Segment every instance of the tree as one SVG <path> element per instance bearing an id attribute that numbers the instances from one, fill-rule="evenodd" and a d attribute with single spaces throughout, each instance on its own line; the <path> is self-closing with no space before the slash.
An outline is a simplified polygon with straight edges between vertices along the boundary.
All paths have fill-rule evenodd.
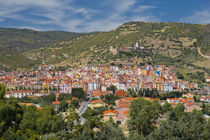
<path id="1" fill-rule="evenodd" d="M 37 117 L 38 119 L 41 115 L 41 112 L 37 110 L 36 110 L 35 106 L 28 106 L 30 107 L 25 107 L 24 110 L 23 118 L 20 123 L 20 126 L 19 126 L 21 130 L 25 130 L 29 129 L 35 131 L 37 130 L 37 123 L 36 125 Z"/>
<path id="2" fill-rule="evenodd" d="M 159 115 L 159 113 L 155 105 L 155 104 L 150 101 L 142 99 L 137 99 L 139 100 L 133 100 L 135 101 L 131 102 L 130 109 L 130 118 L 128 122 L 128 127 L 131 135 L 132 134 L 137 133 L 140 135 L 145 136 L 147 135 L 155 129 L 153 128 L 155 128 L 153 124 L 157 119 Z"/>
<path id="3" fill-rule="evenodd" d="M 112 85 L 109 85 L 111 86 L 107 88 L 108 91 L 112 91 L 112 93 L 115 93 L 116 89 L 117 90 L 116 86 Z"/>
<path id="4" fill-rule="evenodd" d="M 42 99 L 42 103 L 46 105 L 50 105 L 54 100 L 55 102 L 56 97 L 54 93 L 52 93 L 48 95 L 43 97 Z"/>
<path id="5" fill-rule="evenodd" d="M 202 133 L 202 135 L 203 135 L 205 139 L 210 139 L 210 132 L 209 134 L 210 126 L 210 120 L 209 118 L 204 126 L 204 129 Z"/>
<path id="6" fill-rule="evenodd" d="M 167 119 L 166 121 L 162 121 L 160 125 L 160 128 L 156 130 L 157 131 L 153 133 L 153 137 L 154 137 L 157 139 L 179 139 L 190 140 L 205 139 L 208 134 L 206 135 L 205 131 L 205 126 L 206 122 L 204 118 L 202 113 L 198 111 L 193 111 L 195 112 L 190 112 L 182 113 L 181 117 L 176 121 Z"/>
<path id="7" fill-rule="evenodd" d="M 174 112 L 179 119 L 183 113 L 185 109 L 185 108 L 184 104 L 180 103 L 179 103 L 175 106 L 174 111 Z"/>
<path id="8" fill-rule="evenodd" d="M 68 103 L 65 101 L 61 101 L 58 107 L 58 109 L 61 113 L 61 111 L 64 112 L 68 109 Z"/>
<path id="9" fill-rule="evenodd" d="M 73 99 L 72 101 L 71 99 L 71 107 L 76 108 L 78 108 L 79 104 L 79 101 L 77 99 Z"/>
<path id="10" fill-rule="evenodd" d="M 77 98 L 80 99 L 84 100 L 85 98 L 85 93 L 82 88 L 72 88 L 72 96 Z"/>
<path id="11" fill-rule="evenodd" d="M 42 134 L 49 133 L 51 128 L 51 115 L 46 113 L 43 113 L 37 120 L 37 130 L 39 134 Z"/>
<path id="12" fill-rule="evenodd" d="M 160 105 L 159 101 L 155 100 L 153 102 L 153 107 L 154 105 L 159 114 L 163 114 L 163 110 L 161 104 Z"/>
<path id="13" fill-rule="evenodd" d="M 116 96 L 113 94 L 107 94 L 109 95 L 105 95 L 104 98 L 105 98 L 104 102 L 111 105 L 115 105 L 115 100 L 120 99 L 120 97 Z"/>
<path id="14" fill-rule="evenodd" d="M 97 135 L 97 139 L 104 140 L 124 140 L 126 139 L 122 131 L 118 126 L 113 124 L 113 122 L 109 121 L 107 122 L 106 122 L 104 126 L 100 127 L 100 129 L 98 133 L 95 135 Z"/>
<path id="15" fill-rule="evenodd" d="M 168 119 L 164 121 L 161 122 L 159 129 L 155 130 L 148 138 L 154 138 L 158 140 L 163 139 L 178 139 L 191 140 L 204 139 L 208 139 L 210 135 L 209 135 L 208 131 L 206 134 L 205 124 L 206 124 L 205 118 L 204 118 L 202 113 L 198 111 L 193 111 L 195 112 L 186 112 L 181 114 L 180 118 L 176 121 Z"/>
<path id="16" fill-rule="evenodd" d="M 172 108 L 171 104 L 166 101 L 165 102 L 162 106 L 163 111 L 164 113 L 168 112 L 172 110 Z"/>
<path id="17" fill-rule="evenodd" d="M 6 102 L 8 103 L 0 103 L 0 136 L 10 128 L 14 128 L 12 129 L 17 130 L 18 127 L 23 115 L 23 113 L 22 109 L 17 103 L 14 99 L 10 99 Z"/>
<path id="18" fill-rule="evenodd" d="M 4 85 L 0 84 L 0 102 L 3 101 L 4 101 L 4 97 L 6 93 L 6 87 Z"/>
<path id="19" fill-rule="evenodd" d="M 72 132 L 72 130 L 76 129 L 77 125 L 81 124 L 80 123 L 79 117 L 80 118 L 78 114 L 79 113 L 75 113 L 77 112 L 71 108 L 70 107 L 67 111 L 67 118 L 66 116 L 67 122 L 67 127 L 68 131 Z"/>
<path id="20" fill-rule="evenodd" d="M 38 117 L 36 122 L 37 128 L 38 135 L 39 134 L 44 134 L 52 132 L 58 132 L 56 131 L 60 130 L 64 129 L 64 121 L 62 121 L 62 117 L 56 115 L 54 110 L 53 107 L 49 106 L 46 106 L 41 112 L 41 114 L 39 118 Z"/>
<path id="21" fill-rule="evenodd" d="M 132 89 L 128 89 L 127 93 L 127 97 L 137 97 L 137 93 Z"/>
<path id="22" fill-rule="evenodd" d="M 144 95 L 143 90 L 141 88 L 138 93 L 139 98 L 140 97 L 143 97 Z"/>
<path id="23" fill-rule="evenodd" d="M 59 94 L 59 97 L 57 98 L 59 101 L 66 100 L 71 100 L 72 99 L 72 95 L 70 94 Z"/>
<path id="24" fill-rule="evenodd" d="M 82 114 L 82 118 L 83 117 L 87 120 L 93 116 L 93 111 L 89 106 L 86 111 Z"/>
<path id="25" fill-rule="evenodd" d="M 184 76 L 179 72 L 176 73 L 178 79 L 184 79 Z"/>

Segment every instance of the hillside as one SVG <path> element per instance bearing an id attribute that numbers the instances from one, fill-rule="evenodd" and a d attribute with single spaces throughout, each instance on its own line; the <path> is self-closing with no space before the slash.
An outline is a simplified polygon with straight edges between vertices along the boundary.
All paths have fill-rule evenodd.
<path id="1" fill-rule="evenodd" d="M 193 72 L 199 71 L 209 73 L 210 65 L 210 59 L 205 58 L 198 54 L 198 49 L 200 46 L 201 53 L 205 55 L 210 55 L 210 25 L 201 25 L 178 23 L 156 23 L 134 22 L 130 22 L 124 24 L 118 28 L 112 31 L 108 32 L 102 32 L 96 33 L 89 35 L 80 37 L 73 41 L 71 40 L 66 40 L 60 41 L 48 46 L 49 47 L 42 48 L 25 53 L 25 57 L 26 56 L 31 59 L 42 60 L 49 64 L 54 64 L 58 66 L 75 67 L 79 65 L 92 64 L 99 64 L 103 63 L 114 64 L 112 63 L 121 64 L 142 64 L 146 63 L 153 64 L 158 64 L 175 65 L 180 72 L 185 75 L 185 79 L 191 79 L 192 75 L 185 71 L 191 70 Z M 145 48 L 137 51 L 121 51 L 114 55 L 110 50 L 110 46 L 119 50 L 121 48 L 120 50 L 127 49 L 123 47 L 134 47 L 136 42 L 140 42 L 141 46 Z"/>
<path id="2" fill-rule="evenodd" d="M 29 51 L 47 46 L 50 44 L 54 43 L 59 40 L 59 41 L 67 38 L 69 39 L 73 39 L 84 34 L 74 33 L 58 31 L 51 31 L 45 32 L 37 31 L 26 29 L 5 28 L 0 28 L 0 66 L 1 68 L 14 69 L 20 67 L 26 67 L 38 62 L 35 62 L 29 59 L 22 55 L 22 53 Z"/>

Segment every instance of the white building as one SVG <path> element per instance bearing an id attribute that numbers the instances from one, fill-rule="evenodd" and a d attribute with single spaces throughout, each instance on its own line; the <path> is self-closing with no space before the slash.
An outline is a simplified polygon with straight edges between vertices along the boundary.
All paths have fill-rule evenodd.
<path id="1" fill-rule="evenodd" d="M 13 91 L 11 96 L 13 96 L 15 98 L 22 98 L 26 96 L 30 96 L 33 95 L 33 91 Z"/>
<path id="2" fill-rule="evenodd" d="M 72 91 L 72 85 L 70 84 L 61 84 L 60 86 L 59 84 L 60 91 L 58 92 L 63 93 L 71 93 Z"/>
<path id="3" fill-rule="evenodd" d="M 96 89 L 99 89 L 99 83 L 97 82 L 89 82 L 88 85 L 88 91 L 92 91 Z"/>

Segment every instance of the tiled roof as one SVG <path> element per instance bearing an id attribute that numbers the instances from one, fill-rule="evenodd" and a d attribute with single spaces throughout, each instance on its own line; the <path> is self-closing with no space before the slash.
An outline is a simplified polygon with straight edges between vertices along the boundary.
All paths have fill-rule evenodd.
<path id="1" fill-rule="evenodd" d="M 127 104 L 121 104 L 117 106 L 119 107 L 117 108 L 121 108 L 124 107 L 129 108 L 129 105 Z"/>
<path id="2" fill-rule="evenodd" d="M 125 91 L 121 90 L 117 90 L 119 91 L 115 92 L 115 96 L 122 97 L 120 98 L 126 97 L 126 95 Z"/>
<path id="3" fill-rule="evenodd" d="M 33 103 L 17 103 L 20 105 L 24 105 L 29 106 L 33 105 Z"/>
<path id="4" fill-rule="evenodd" d="M 132 101 L 138 99 L 137 97 L 133 98 L 135 97 L 127 97 L 123 99 L 127 101 Z"/>
<path id="5" fill-rule="evenodd" d="M 166 98 L 169 100 L 181 100 L 178 98 Z"/>
<path id="6" fill-rule="evenodd" d="M 52 104 L 56 105 L 60 104 L 60 101 L 56 101 L 52 102 Z"/>
<path id="7" fill-rule="evenodd" d="M 190 103 L 186 103 L 183 105 L 187 106 L 190 106 L 196 104 L 191 102 Z"/>
<path id="8" fill-rule="evenodd" d="M 98 103 L 103 103 L 103 101 L 101 100 L 94 100 L 90 102 L 93 104 Z"/>
<path id="9" fill-rule="evenodd" d="M 123 115 L 128 115 L 129 114 L 129 110 L 122 112 L 125 114 Z"/>
<path id="10" fill-rule="evenodd" d="M 99 93 L 95 93 L 90 95 L 93 97 L 96 96 L 101 96 L 101 94 Z"/>
<path id="11" fill-rule="evenodd" d="M 113 110 L 107 110 L 102 113 L 104 114 L 110 113 L 117 114 L 117 111 Z"/>

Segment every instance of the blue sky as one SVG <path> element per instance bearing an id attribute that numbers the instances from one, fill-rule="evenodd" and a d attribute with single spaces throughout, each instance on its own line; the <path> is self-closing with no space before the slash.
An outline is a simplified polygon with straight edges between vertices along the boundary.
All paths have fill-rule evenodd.
<path id="1" fill-rule="evenodd" d="M 38 30 L 58 30 L 78 32 L 105 31 L 109 31 L 114 29 L 126 22 L 133 21 L 158 22 L 175 22 L 198 23 L 205 24 L 210 23 L 210 0 L 0 0 L 0 27 L 4 27 L 27 28 Z"/>

